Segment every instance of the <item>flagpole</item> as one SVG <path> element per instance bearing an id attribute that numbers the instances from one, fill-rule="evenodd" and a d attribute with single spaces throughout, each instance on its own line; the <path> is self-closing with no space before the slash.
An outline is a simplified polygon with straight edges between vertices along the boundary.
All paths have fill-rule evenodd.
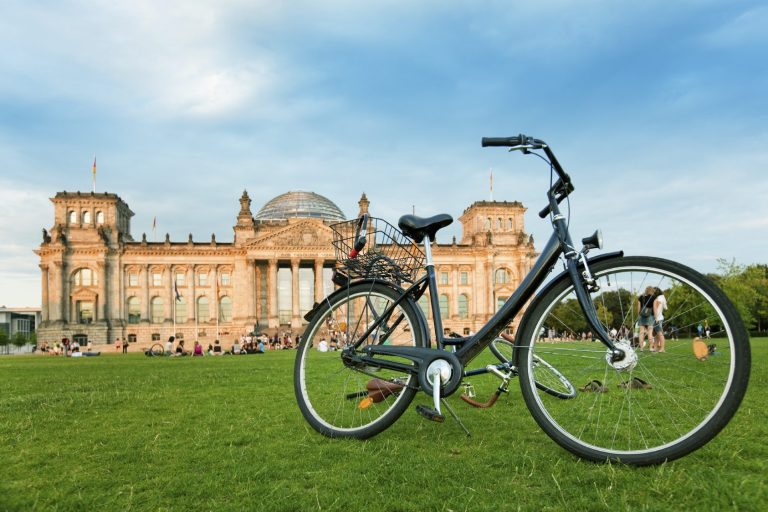
<path id="1" fill-rule="evenodd" d="M 96 165 L 96 156 L 94 153 L 94 159 L 92 169 L 92 190 L 94 194 L 96 191 L 96 174 L 97 170 Z"/>
<path id="2" fill-rule="evenodd" d="M 493 178 L 492 167 L 490 170 L 490 201 L 493 201 Z"/>

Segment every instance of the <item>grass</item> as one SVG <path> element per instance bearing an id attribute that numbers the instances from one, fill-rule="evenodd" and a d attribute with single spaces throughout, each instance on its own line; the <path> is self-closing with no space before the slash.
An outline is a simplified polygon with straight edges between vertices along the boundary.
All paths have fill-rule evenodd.
<path id="1" fill-rule="evenodd" d="M 293 350 L 242 357 L 150 358 L 135 354 L 73 359 L 26 356 L 0 357 L 0 510 L 455 510 L 759 510 L 768 502 L 768 420 L 764 387 L 768 386 L 768 338 L 753 339 L 753 368 L 749 391 L 736 417 L 714 441 L 683 459 L 656 467 L 638 468 L 584 462 L 569 455 L 538 429 L 526 410 L 516 385 L 490 410 L 471 409 L 453 397 L 452 404 L 473 434 L 469 439 L 451 419 L 441 425 L 428 422 L 409 409 L 391 429 L 368 441 L 330 440 L 314 432 L 302 418 L 294 400 L 292 382 Z M 472 379 L 483 401 L 495 386 L 489 377 Z M 414 403 L 429 403 L 427 395 L 419 394 Z"/>

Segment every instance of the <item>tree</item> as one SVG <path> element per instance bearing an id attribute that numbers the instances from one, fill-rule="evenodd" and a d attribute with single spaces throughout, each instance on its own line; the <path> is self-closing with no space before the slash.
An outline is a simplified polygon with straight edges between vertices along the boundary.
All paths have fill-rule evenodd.
<path id="1" fill-rule="evenodd" d="M 8 351 L 7 347 L 9 343 L 9 338 L 7 333 L 4 328 L 0 328 L 0 347 L 6 347 L 6 353 L 7 355 Z"/>
<path id="2" fill-rule="evenodd" d="M 16 332 L 13 336 L 11 341 L 14 346 L 19 349 L 26 345 L 28 341 L 27 335 L 21 332 Z"/>
<path id="3" fill-rule="evenodd" d="M 716 283 L 730 299 L 734 304 L 745 324 L 749 328 L 757 323 L 755 314 L 759 308 L 759 295 L 755 285 L 759 283 L 759 271 L 752 271 L 748 272 L 745 266 L 736 264 L 734 260 L 718 259 L 720 274 L 712 276 Z"/>

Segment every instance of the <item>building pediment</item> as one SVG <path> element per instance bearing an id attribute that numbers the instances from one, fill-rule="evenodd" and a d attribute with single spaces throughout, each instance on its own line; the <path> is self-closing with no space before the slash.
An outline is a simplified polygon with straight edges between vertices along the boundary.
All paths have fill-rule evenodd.
<path id="1" fill-rule="evenodd" d="M 263 234 L 247 244 L 247 249 L 272 248 L 280 247 L 299 248 L 313 248 L 330 249 L 333 236 L 333 232 L 326 224 L 321 221 L 309 219 L 292 222 L 287 226 L 282 226 L 268 233 Z"/>

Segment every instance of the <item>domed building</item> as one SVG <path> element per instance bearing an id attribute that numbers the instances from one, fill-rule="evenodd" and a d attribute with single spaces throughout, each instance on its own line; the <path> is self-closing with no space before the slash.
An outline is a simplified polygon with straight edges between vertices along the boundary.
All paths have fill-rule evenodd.
<path id="1" fill-rule="evenodd" d="M 42 320 L 37 339 L 51 343 L 65 337 L 95 344 L 114 343 L 117 339 L 145 347 L 173 336 L 190 341 L 199 340 L 205 345 L 219 339 L 227 346 L 242 334 L 254 331 L 301 333 L 305 325 L 304 314 L 335 288 L 331 278 L 335 262 L 330 225 L 347 219 L 339 207 L 323 195 L 305 191 L 289 191 L 268 201 L 253 216 L 250 198 L 245 190 L 240 198 L 232 242 L 219 242 L 215 235 L 205 241 L 188 240 L 149 242 L 145 234 L 135 241 L 131 234 L 131 209 L 118 195 L 106 193 L 59 192 L 52 199 L 55 220 L 50 230 L 43 230 L 43 242 L 35 252 L 39 257 L 42 274 Z M 461 240 L 432 245 L 440 293 L 439 301 L 444 328 L 465 334 L 477 330 L 511 294 L 531 266 L 535 255 L 532 238 L 524 233 L 524 206 L 518 202 L 479 201 L 467 208 L 459 218 L 463 229 Z M 370 204 L 364 193 L 353 218 L 369 211 Z M 429 316 L 426 296 L 420 303 Z"/>

